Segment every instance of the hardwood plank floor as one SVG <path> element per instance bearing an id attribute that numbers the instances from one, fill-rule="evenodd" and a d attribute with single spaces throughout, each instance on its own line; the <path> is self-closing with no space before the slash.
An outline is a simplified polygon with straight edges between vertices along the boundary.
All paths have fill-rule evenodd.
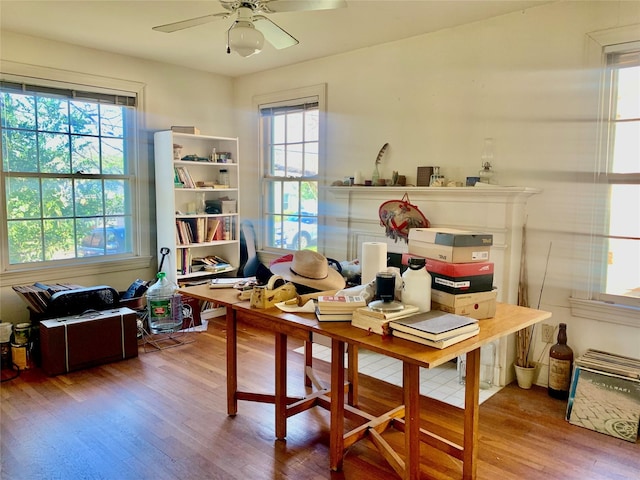
<path id="1" fill-rule="evenodd" d="M 384 480 L 398 478 L 368 440 L 360 441 L 346 452 L 343 472 L 328 471 L 329 412 L 318 407 L 289 419 L 287 441 L 274 440 L 274 405 L 240 402 L 238 416 L 226 416 L 224 323 L 216 319 L 209 323 L 208 332 L 195 334 L 196 342 L 159 352 L 143 353 L 133 359 L 49 378 L 34 368 L 1 385 L 1 479 L 45 479 L 281 479 Z M 545 389 L 535 387 L 528 392 L 510 384 L 480 406 L 478 479 L 639 479 L 640 446 L 571 425 L 564 420 L 565 402 L 549 398 Z M 267 392 L 273 392 L 273 337 L 241 324 L 239 331 L 239 387 Z M 457 408 L 422 397 L 423 426 L 438 434 L 452 431 L 456 441 L 461 443 L 462 413 Z M 400 388 L 361 375 L 360 407 L 378 415 L 402 403 Z M 433 479 L 461 478 L 460 462 L 423 445 L 422 477 Z M 302 355 L 290 352 L 288 362 L 290 395 L 304 395 Z M 400 450 L 404 440 L 399 432 L 388 432 L 383 436 Z M 317 375 L 328 385 L 328 364 L 316 360 Z M 300 342 L 289 340 L 289 349 L 299 348 Z"/>

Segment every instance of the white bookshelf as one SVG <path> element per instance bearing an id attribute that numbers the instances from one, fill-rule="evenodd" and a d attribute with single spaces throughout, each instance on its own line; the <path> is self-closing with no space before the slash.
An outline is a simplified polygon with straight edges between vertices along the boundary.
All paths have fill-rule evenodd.
<path id="1" fill-rule="evenodd" d="M 173 282 L 183 283 L 235 271 L 239 262 L 239 219 L 238 138 L 233 138 L 177 133 L 169 130 L 154 133 L 154 142 L 156 201 L 156 218 L 158 261 L 162 259 L 161 248 L 166 247 L 171 251 L 165 258 L 162 269 Z M 222 271 L 198 270 L 192 259 L 211 257 L 221 257 L 231 265 Z M 220 170 L 226 170 L 229 178 L 229 187 L 222 187 L 220 180 Z M 179 155 L 174 159 L 174 145 L 181 145 Z M 220 159 L 223 153 L 229 154 L 230 159 Z M 214 210 L 224 202 L 224 207 L 219 211 Z M 220 226 L 213 233 L 215 224 Z M 185 180 L 185 172 L 191 181 Z M 218 155 L 212 158 L 213 151 Z"/>

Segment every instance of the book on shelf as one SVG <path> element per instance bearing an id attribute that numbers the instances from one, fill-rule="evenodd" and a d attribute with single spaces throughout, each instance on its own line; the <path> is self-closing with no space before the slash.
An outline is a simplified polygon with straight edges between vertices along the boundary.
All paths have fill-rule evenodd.
<path id="1" fill-rule="evenodd" d="M 316 305 L 315 313 L 318 320 L 322 322 L 325 321 L 352 321 L 352 312 L 340 312 L 322 313 Z"/>
<path id="2" fill-rule="evenodd" d="M 393 311 L 389 311 L 385 312 L 383 311 L 375 310 L 369 307 L 362 307 L 357 309 L 361 314 L 380 319 L 383 319 L 388 321 L 392 319 L 402 318 L 414 315 L 414 314 L 418 313 L 419 309 L 416 305 L 405 304 L 403 310 Z"/>
<path id="3" fill-rule="evenodd" d="M 477 335 L 480 330 L 476 324 L 476 329 L 465 333 L 457 334 L 453 336 L 435 341 L 429 340 L 425 338 L 398 330 L 392 330 L 392 335 L 396 337 L 408 340 L 428 346 L 435 348 L 442 349 Z"/>
<path id="4" fill-rule="evenodd" d="M 366 301 L 363 296 L 347 295 L 322 295 L 317 298 L 317 307 L 321 313 L 338 312 L 345 312 L 349 313 L 358 308 L 366 306 Z"/>
<path id="5" fill-rule="evenodd" d="M 184 186 L 184 188 L 196 188 L 196 185 L 191 176 L 187 168 L 180 166 L 176 166 L 175 171 L 180 181 Z"/>
<path id="6" fill-rule="evenodd" d="M 423 338 L 432 341 L 437 341 L 451 337 L 455 335 L 463 334 L 478 330 L 479 326 L 477 320 L 469 317 L 444 312 L 437 310 L 433 310 L 428 312 L 423 312 L 404 318 L 394 319 L 389 322 L 389 326 L 394 332 L 399 331 Z"/>

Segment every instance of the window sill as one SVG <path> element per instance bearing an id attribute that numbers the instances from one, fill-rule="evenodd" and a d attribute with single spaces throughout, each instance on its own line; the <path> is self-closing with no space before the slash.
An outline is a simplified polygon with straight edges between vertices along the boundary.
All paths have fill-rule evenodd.
<path id="1" fill-rule="evenodd" d="M 95 276 L 96 272 L 105 273 L 111 273 L 150 268 L 152 257 L 147 256 L 136 257 L 102 262 L 86 263 L 79 265 L 49 266 L 41 268 L 2 273 L 2 285 L 14 285 L 30 283 L 37 281 L 43 282 L 52 281 L 64 281 L 70 278 L 77 278 L 89 275 Z"/>
<path id="2" fill-rule="evenodd" d="M 587 318 L 604 322 L 640 328 L 640 308 L 629 306 L 598 301 L 575 298 L 569 298 L 572 316 Z"/>

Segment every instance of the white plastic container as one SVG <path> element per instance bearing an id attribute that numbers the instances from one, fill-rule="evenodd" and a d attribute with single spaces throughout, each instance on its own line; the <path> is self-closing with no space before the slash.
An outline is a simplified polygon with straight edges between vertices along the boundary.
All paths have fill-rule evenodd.
<path id="1" fill-rule="evenodd" d="M 432 279 L 425 267 L 425 258 L 410 257 L 409 262 L 409 266 L 402 276 L 403 280 L 402 303 L 410 305 L 414 305 L 418 307 L 420 312 L 427 312 L 431 310 L 431 287 Z"/>
<path id="2" fill-rule="evenodd" d="M 147 299 L 148 317 L 149 328 L 151 334 L 174 332 L 182 328 L 182 324 L 181 305 L 179 305 L 181 296 L 176 295 L 177 286 L 166 278 L 166 272 L 159 272 L 157 275 L 157 280 L 147 291 L 146 295 Z"/>

